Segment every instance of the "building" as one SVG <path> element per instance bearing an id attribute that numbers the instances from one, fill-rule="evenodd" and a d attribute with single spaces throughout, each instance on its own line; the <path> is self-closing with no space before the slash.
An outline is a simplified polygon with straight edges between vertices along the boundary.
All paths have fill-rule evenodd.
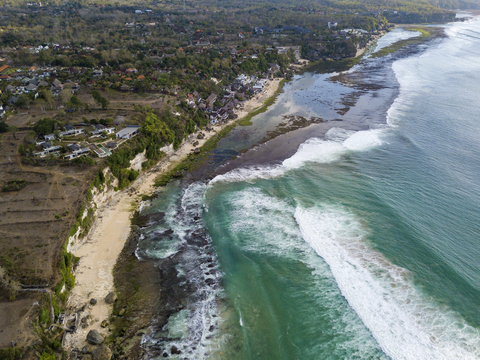
<path id="1" fill-rule="evenodd" d="M 60 146 L 55 146 L 51 144 L 52 143 L 46 141 L 41 144 L 42 150 L 42 151 L 34 153 L 34 156 L 38 156 L 43 157 L 50 153 L 52 153 L 60 149 L 62 147 Z"/>
<path id="2" fill-rule="evenodd" d="M 129 139 L 137 134 L 140 130 L 140 126 L 136 125 L 130 125 L 116 133 L 116 138 Z"/>
<path id="3" fill-rule="evenodd" d="M 51 141 L 55 139 L 55 135 L 52 133 L 53 134 L 48 134 L 43 136 L 43 137 L 47 143 L 48 140 L 49 141 Z"/>
<path id="4" fill-rule="evenodd" d="M 213 105 L 217 99 L 217 95 L 213 93 L 206 99 L 206 101 L 209 105 Z"/>
<path id="5" fill-rule="evenodd" d="M 101 158 L 107 157 L 111 155 L 112 153 L 112 152 L 103 146 L 99 144 L 98 144 L 96 149 L 93 150 L 98 157 Z"/>
<path id="6" fill-rule="evenodd" d="M 75 136 L 80 135 L 84 133 L 84 129 L 82 128 L 76 128 L 70 125 L 65 125 L 65 131 L 60 132 L 60 134 L 58 134 L 62 137 L 67 136 Z"/>

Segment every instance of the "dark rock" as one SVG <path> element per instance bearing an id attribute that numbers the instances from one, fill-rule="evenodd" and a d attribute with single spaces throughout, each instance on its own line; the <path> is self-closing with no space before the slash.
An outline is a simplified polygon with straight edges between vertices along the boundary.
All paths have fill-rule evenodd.
<path id="1" fill-rule="evenodd" d="M 209 278 L 205 280 L 205 283 L 210 286 L 214 284 L 215 283 L 214 279 Z"/>
<path id="2" fill-rule="evenodd" d="M 163 357 L 166 357 L 164 358 L 168 357 L 168 353 L 164 352 L 166 353 L 163 353 Z"/>
<path id="3" fill-rule="evenodd" d="M 132 220 L 132 224 L 137 225 L 141 227 L 145 227 L 150 226 L 154 224 L 162 223 L 164 221 L 165 213 L 163 212 L 157 212 L 159 213 L 155 213 L 146 215 L 141 215 L 137 216 Z"/>
<path id="4" fill-rule="evenodd" d="M 97 330 L 91 330 L 88 334 L 86 338 L 86 341 L 91 344 L 93 345 L 97 345 L 101 344 L 104 340 L 104 338 L 99 334 Z"/>
<path id="5" fill-rule="evenodd" d="M 209 331 L 212 332 L 213 332 L 215 328 L 214 325 L 212 325 L 209 327 Z"/>
<path id="6" fill-rule="evenodd" d="M 203 133 L 199 133 L 197 136 L 198 139 L 204 139 L 204 137 L 205 137 Z"/>
<path id="7" fill-rule="evenodd" d="M 101 327 L 104 328 L 106 328 L 108 325 L 108 321 L 107 320 L 103 320 L 101 323 Z"/>
<path id="8" fill-rule="evenodd" d="M 195 148 L 194 151 L 195 154 L 197 154 L 201 153 L 201 150 L 199 148 Z"/>
<path id="9" fill-rule="evenodd" d="M 92 360 L 110 360 L 112 356 L 112 353 L 110 349 L 105 345 L 101 345 L 92 352 Z"/>
<path id="10" fill-rule="evenodd" d="M 181 352 L 176 346 L 172 346 L 171 351 L 172 356 L 174 354 L 180 354 Z"/>
<path id="11" fill-rule="evenodd" d="M 116 301 L 117 297 L 117 296 L 114 292 L 110 292 L 105 298 L 105 302 L 108 304 L 112 304 Z"/>
<path id="12" fill-rule="evenodd" d="M 177 171 L 174 175 L 174 177 L 179 178 L 184 176 L 184 172 L 182 171 Z"/>
<path id="13" fill-rule="evenodd" d="M 92 345 L 88 344 L 84 346 L 81 351 L 83 354 L 87 354 L 91 353 L 94 349 L 94 347 Z"/>
<path id="14" fill-rule="evenodd" d="M 93 298 L 90 300 L 90 304 L 92 305 L 95 305 L 97 302 L 97 300 Z"/>

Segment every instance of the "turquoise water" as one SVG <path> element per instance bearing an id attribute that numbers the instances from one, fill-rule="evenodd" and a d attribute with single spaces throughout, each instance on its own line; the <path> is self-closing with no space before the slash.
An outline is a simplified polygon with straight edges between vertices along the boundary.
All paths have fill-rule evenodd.
<path id="1" fill-rule="evenodd" d="M 362 128 L 360 109 L 352 109 L 352 121 L 329 126 L 325 134 L 313 137 L 302 143 L 293 155 L 280 162 L 236 168 L 209 181 L 191 184 L 173 183 L 148 211 L 176 207 L 164 228 L 173 228 L 177 236 L 170 242 L 153 241 L 152 236 L 143 246 L 143 253 L 157 251 L 160 258 L 178 250 L 185 244 L 190 210 L 201 216 L 200 226 L 206 229 L 210 246 L 215 252 L 215 267 L 221 275 L 221 287 L 211 290 L 216 302 L 200 300 L 172 319 L 170 327 L 181 334 L 169 342 L 181 346 L 183 353 L 177 358 L 257 359 L 480 359 L 480 240 L 480 176 L 480 22 L 475 20 L 446 26 L 447 37 L 402 57 L 381 60 L 369 59 L 349 72 L 352 79 L 373 64 L 380 69 L 370 79 L 399 90 L 394 101 L 384 113 L 377 108 L 377 117 L 367 117 Z M 310 80 L 316 76 L 310 73 L 305 84 L 298 78 L 296 87 L 307 92 L 322 88 Z M 300 103 L 310 111 L 321 105 L 309 106 L 322 93 L 314 93 L 309 103 L 303 96 Z M 178 331 L 178 324 L 199 329 L 200 335 Z M 319 74 L 318 81 L 336 88 L 341 85 Z M 211 324 L 216 328 L 210 337 L 204 335 Z"/>

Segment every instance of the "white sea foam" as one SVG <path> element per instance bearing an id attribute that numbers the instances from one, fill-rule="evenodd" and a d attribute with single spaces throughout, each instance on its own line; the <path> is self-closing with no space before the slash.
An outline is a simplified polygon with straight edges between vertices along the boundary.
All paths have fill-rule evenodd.
<path id="1" fill-rule="evenodd" d="M 311 138 L 300 145 L 296 153 L 291 157 L 285 160 L 279 165 L 258 166 L 252 167 L 235 169 L 225 174 L 215 177 L 210 183 L 210 185 L 220 182 L 253 182 L 260 179 L 268 179 L 283 176 L 287 171 L 300 168 L 309 163 L 330 163 L 338 161 L 344 156 L 352 152 L 359 151 L 366 151 L 382 145 L 384 141 L 382 140 L 385 129 L 376 129 L 361 131 L 354 131 L 337 128 L 332 128 L 325 134 L 325 140 L 318 138 Z"/>
<path id="2" fill-rule="evenodd" d="M 411 360 L 433 360 L 476 359 L 480 358 L 480 331 L 470 326 L 454 312 L 445 306 L 439 305 L 420 293 L 413 285 L 408 271 L 393 264 L 380 253 L 370 248 L 366 242 L 366 231 L 354 216 L 342 208 L 331 206 L 325 206 L 321 208 L 296 208 L 295 217 L 305 240 L 328 264 L 343 295 L 371 332 L 385 353 L 393 359 Z"/>
<path id="3" fill-rule="evenodd" d="M 300 262 L 306 265 L 311 271 L 308 281 L 310 285 L 292 296 L 309 297 L 323 309 L 321 315 L 305 314 L 298 316 L 305 316 L 305 332 L 310 332 L 317 328 L 319 316 L 331 326 L 327 332 L 333 334 L 334 347 L 327 341 L 320 342 L 313 348 L 308 350 L 316 356 L 327 351 L 333 357 L 348 359 L 384 359 L 376 342 L 353 310 L 344 302 L 328 267 L 303 239 L 294 217 L 295 205 L 288 201 L 269 196 L 256 187 L 250 187 L 243 190 L 230 193 L 228 197 L 228 202 L 232 210 L 228 217 L 232 219 L 227 240 L 246 253 L 264 254 L 269 257 L 274 256 L 294 262 Z M 256 322 L 255 318 L 251 318 L 248 313 L 240 313 L 240 325 L 248 328 L 251 321 Z M 299 312 L 310 312 L 311 308 L 298 308 Z"/>

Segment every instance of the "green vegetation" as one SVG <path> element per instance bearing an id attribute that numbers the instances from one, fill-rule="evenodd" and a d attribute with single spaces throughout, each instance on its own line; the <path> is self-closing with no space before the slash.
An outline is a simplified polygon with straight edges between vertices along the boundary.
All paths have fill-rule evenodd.
<path id="1" fill-rule="evenodd" d="M 14 191 L 18 191 L 22 189 L 27 186 L 27 184 L 26 180 L 22 179 L 20 180 L 11 180 L 6 183 L 2 188 L 2 191 L 5 192 Z"/>
<path id="2" fill-rule="evenodd" d="M 42 119 L 38 120 L 33 127 L 33 129 L 37 135 L 45 135 L 50 134 L 54 132 L 58 125 L 58 121 L 52 119 L 47 117 Z"/>
<path id="3" fill-rule="evenodd" d="M 74 263 L 78 262 L 79 258 L 75 257 L 73 254 L 66 252 L 66 246 L 64 246 L 61 259 L 58 264 L 58 267 L 62 276 L 61 280 L 53 289 L 54 292 L 58 299 L 65 303 L 68 297 L 69 291 L 73 288 L 75 283 L 75 279 L 72 273 L 72 270 Z M 63 288 L 65 284 L 65 289 Z"/>
<path id="4" fill-rule="evenodd" d="M 189 154 L 186 159 L 169 172 L 161 175 L 155 179 L 154 186 L 165 186 L 171 179 L 184 172 L 195 168 L 195 166 L 199 166 L 206 157 L 208 152 L 212 151 L 216 146 L 219 140 L 228 134 L 239 123 L 235 122 L 224 128 L 214 136 L 207 141 L 200 149 L 200 153 L 194 154 Z"/>
<path id="5" fill-rule="evenodd" d="M 21 357 L 21 352 L 19 348 L 13 347 L 9 347 L 11 348 L 0 348 L 0 359 L 5 360 L 13 360 L 20 359 Z"/>

